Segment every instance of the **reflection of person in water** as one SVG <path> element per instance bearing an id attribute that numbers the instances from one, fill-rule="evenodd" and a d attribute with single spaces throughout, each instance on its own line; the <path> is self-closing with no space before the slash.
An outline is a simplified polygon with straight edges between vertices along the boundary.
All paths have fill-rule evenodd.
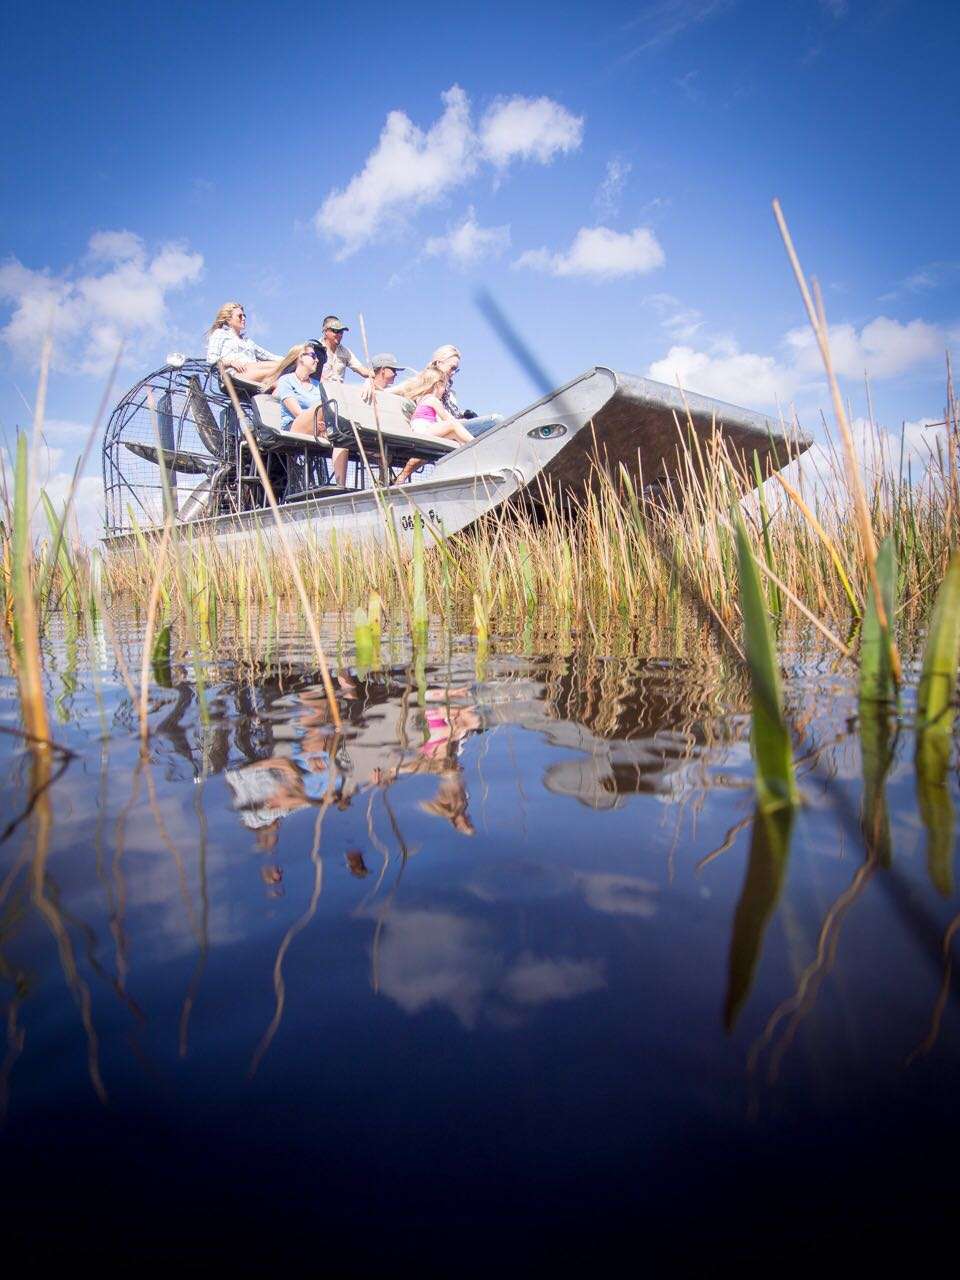
<path id="1" fill-rule="evenodd" d="M 423 811 L 447 819 L 459 833 L 473 836 L 475 828 L 467 812 L 469 799 L 458 757 L 467 736 L 481 728 L 481 721 L 474 705 L 456 705 L 450 699 L 468 696 L 468 689 L 449 689 L 433 688 L 426 692 L 426 721 L 428 736 L 413 759 L 405 761 L 389 771 L 375 770 L 374 782 L 390 782 L 401 773 L 437 773 L 441 779 L 434 797 L 419 804 Z"/>

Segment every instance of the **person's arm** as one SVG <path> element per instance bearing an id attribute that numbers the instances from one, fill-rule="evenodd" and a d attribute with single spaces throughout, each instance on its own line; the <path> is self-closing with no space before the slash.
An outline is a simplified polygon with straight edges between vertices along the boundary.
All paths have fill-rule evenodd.
<path id="1" fill-rule="evenodd" d="M 280 357 L 276 354 L 271 352 L 255 343 L 254 350 L 258 361 L 269 362 L 277 361 Z"/>
<path id="2" fill-rule="evenodd" d="M 282 399 L 281 403 L 291 415 L 295 420 L 302 411 L 299 403 L 294 396 L 290 395 Z"/>
<path id="3" fill-rule="evenodd" d="M 372 378 L 373 374 L 372 370 L 363 365 L 351 350 L 347 349 L 346 353 L 347 357 L 347 363 L 349 368 L 364 378 Z"/>

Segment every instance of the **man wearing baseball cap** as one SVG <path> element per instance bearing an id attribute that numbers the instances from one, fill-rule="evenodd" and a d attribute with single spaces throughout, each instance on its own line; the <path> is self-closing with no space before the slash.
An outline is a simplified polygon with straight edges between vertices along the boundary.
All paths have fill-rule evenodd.
<path id="1" fill-rule="evenodd" d="M 346 369 L 351 369 L 362 377 L 367 378 L 371 377 L 371 371 L 359 361 L 352 351 L 343 344 L 343 335 L 349 329 L 336 315 L 329 315 L 324 318 L 323 325 L 322 341 L 327 354 L 326 362 L 321 377 L 322 382 L 343 382 Z"/>
<path id="2" fill-rule="evenodd" d="M 397 361 L 396 356 L 392 353 L 379 353 L 372 358 L 371 363 L 373 374 L 372 383 L 374 390 L 382 391 L 386 390 L 395 382 L 397 373 L 406 367 Z"/>

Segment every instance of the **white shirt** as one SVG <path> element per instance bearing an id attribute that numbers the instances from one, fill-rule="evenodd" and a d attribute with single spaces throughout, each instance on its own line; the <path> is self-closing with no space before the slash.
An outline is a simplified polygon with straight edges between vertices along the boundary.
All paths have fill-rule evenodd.
<path id="1" fill-rule="evenodd" d="M 207 363 L 215 363 L 221 360 L 237 360 L 243 364 L 277 360 L 278 356 L 260 346 L 248 338 L 239 336 L 228 326 L 221 326 L 209 335 L 207 350 Z"/>
<path id="2" fill-rule="evenodd" d="M 352 351 L 341 343 L 336 352 L 331 354 L 328 348 L 326 352 L 326 362 L 321 374 L 321 382 L 343 382 L 347 367 L 359 373 L 363 367 Z"/>

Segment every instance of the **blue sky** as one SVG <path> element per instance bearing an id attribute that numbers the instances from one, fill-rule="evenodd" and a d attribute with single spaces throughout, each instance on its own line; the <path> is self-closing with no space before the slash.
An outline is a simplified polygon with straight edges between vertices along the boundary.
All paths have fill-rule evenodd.
<path id="1" fill-rule="evenodd" d="M 413 16 L 391 4 L 312 9 L 286 4 L 52 5 L 41 0 L 9 14 L 0 60 L 4 158 L 0 180 L 0 423 L 9 441 L 32 399 L 40 341 L 54 302 L 56 362 L 48 399 L 50 470 L 66 475 L 96 407 L 119 332 L 128 334 L 124 387 L 174 349 L 197 351 L 218 304 L 235 296 L 247 305 L 250 333 L 274 350 L 316 333 L 326 311 L 341 313 L 359 350 L 358 312 L 365 315 L 372 350 L 388 348 L 415 366 L 445 341 L 462 347 L 461 402 L 479 409 L 515 410 L 537 393 L 476 307 L 477 287 L 488 288 L 558 382 L 597 362 L 674 382 L 758 409 L 794 404 L 808 427 L 826 403 L 796 290 L 769 207 L 780 196 L 806 269 L 820 280 L 848 395 L 860 413 L 866 368 L 877 416 L 889 426 L 943 415 L 945 348 L 960 345 L 960 252 L 956 235 L 958 83 L 951 70 L 960 34 L 960 6 L 899 0 L 660 0 L 642 4 L 419 6 Z M 84 500 L 97 504 L 95 456 Z"/>

